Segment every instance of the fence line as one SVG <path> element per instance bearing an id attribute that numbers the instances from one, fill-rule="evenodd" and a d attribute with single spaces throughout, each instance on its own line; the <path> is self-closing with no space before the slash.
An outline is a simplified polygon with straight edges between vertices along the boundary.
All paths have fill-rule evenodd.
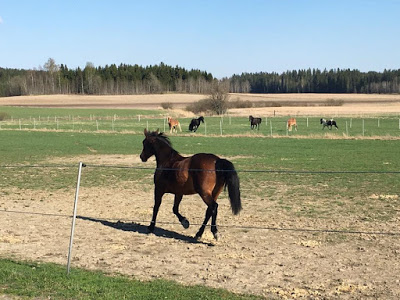
<path id="1" fill-rule="evenodd" d="M 99 165 L 85 164 L 86 167 L 99 168 L 127 169 L 140 170 L 147 170 L 174 171 L 191 171 L 198 172 L 202 171 L 207 172 L 228 172 L 249 173 L 265 173 L 288 174 L 400 174 L 400 171 L 376 171 L 372 170 L 366 171 L 318 171 L 296 170 L 250 170 L 244 169 L 228 170 L 196 169 L 167 168 L 147 167 L 128 166 L 110 165 Z M 0 168 L 62 168 L 76 168 L 76 165 L 0 165 Z"/>
<path id="2" fill-rule="evenodd" d="M 39 129 L 59 130 L 62 126 L 64 131 L 75 131 L 77 125 L 80 129 L 78 131 L 93 132 L 101 130 L 108 132 L 122 132 L 127 129 L 136 130 L 136 125 L 144 126 L 141 121 L 140 115 L 137 115 L 138 121 L 136 123 L 136 116 L 125 116 L 119 117 L 115 116 L 97 116 L 92 115 L 84 117 L 64 116 L 54 116 L 54 120 L 50 121 L 50 117 L 47 118 L 47 123 L 39 117 L 38 121 L 33 117 L 16 119 L 11 118 L 12 125 L 8 122 L 1 124 L 0 129 L 15 130 L 31 129 L 35 130 Z M 355 120 L 361 120 L 362 124 L 356 126 L 352 126 L 353 118 L 349 120 L 350 124 L 349 129 L 346 125 L 346 136 L 358 136 L 358 134 L 362 136 L 384 136 L 385 133 L 376 133 L 372 131 L 375 127 L 380 128 L 384 121 L 385 123 L 390 122 L 390 127 L 386 128 L 386 135 L 389 129 L 389 136 L 397 137 L 400 129 L 400 117 L 397 123 L 397 116 L 382 117 L 382 123 L 379 117 L 376 125 L 376 118 L 372 116 L 367 119 L 362 115 Z M 279 126 L 275 126 L 273 133 L 272 120 L 270 120 L 270 126 L 268 129 L 268 119 L 266 118 L 265 126 L 261 133 L 262 136 L 290 136 L 287 131 L 283 131 L 283 124 L 286 124 L 286 116 L 282 116 L 278 118 L 273 118 L 275 123 Z M 220 119 L 218 124 L 208 125 L 214 129 L 212 135 L 220 136 L 228 134 L 232 130 L 226 130 L 223 126 L 224 115 L 216 117 L 208 117 L 211 119 Z M 297 124 L 304 123 L 305 128 L 309 128 L 309 117 L 317 121 L 319 117 L 298 116 Z M 146 117 L 146 128 L 149 128 L 149 122 L 158 122 L 162 119 L 158 117 Z M 236 117 L 241 119 L 240 123 L 235 122 L 235 125 L 248 126 L 248 122 L 242 121 L 246 118 L 240 117 Z M 348 117 L 343 116 L 341 121 L 347 123 Z M 307 136 L 314 134 L 312 132 L 306 131 Z M 204 126 L 205 135 L 207 135 L 206 123 Z M 353 127 L 357 130 L 354 132 L 349 132 Z M 229 125 L 233 124 L 229 115 Z M 165 133 L 165 119 L 163 116 L 164 128 Z M 116 120 L 121 120 L 118 126 Z M 184 120 L 189 118 L 180 118 Z M 364 124 L 365 120 L 368 122 Z M 293 136 L 300 136 L 298 134 Z M 157 125 L 156 128 L 161 126 Z"/>
<path id="3" fill-rule="evenodd" d="M 389 236 L 400 236 L 400 232 L 370 231 L 345 230 L 333 229 L 321 229 L 299 228 L 288 227 L 288 228 L 281 227 L 261 226 L 227 225 L 217 225 L 221 228 L 246 229 L 262 230 L 279 231 L 306 232 L 334 233 L 351 234 L 363 234 Z M 108 222 L 112 221 L 121 222 L 123 221 L 132 223 L 134 225 L 141 225 L 138 223 L 148 223 L 148 220 L 135 220 L 124 218 L 102 218 L 88 217 L 77 215 L 77 219 L 90 220 L 95 220 L 99 222 Z M 19 214 L 36 215 L 54 217 L 59 217 L 72 218 L 72 215 L 58 214 L 47 213 L 29 212 L 10 210 L 0 210 L 0 213 L 10 213 Z M 173 222 L 157 221 L 157 224 L 172 225 L 182 225 L 178 222 Z M 191 222 L 191 225 L 200 226 L 204 223 L 195 223 Z M 212 225 L 208 224 L 205 226 L 209 227 Z"/>

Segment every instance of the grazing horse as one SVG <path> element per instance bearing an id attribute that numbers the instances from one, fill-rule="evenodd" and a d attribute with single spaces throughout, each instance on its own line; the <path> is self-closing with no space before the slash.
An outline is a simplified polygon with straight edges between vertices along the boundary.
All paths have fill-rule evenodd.
<path id="1" fill-rule="evenodd" d="M 288 131 L 292 131 L 293 126 L 294 127 L 296 132 L 297 130 L 297 123 L 295 118 L 289 118 L 287 122 L 287 129 Z"/>
<path id="2" fill-rule="evenodd" d="M 164 194 L 170 193 L 175 195 L 173 209 L 174 214 L 176 215 L 184 228 L 189 228 L 189 221 L 179 213 L 179 205 L 182 199 L 183 195 L 189 195 L 198 193 L 208 207 L 206 211 L 204 222 L 196 234 L 195 239 L 201 238 L 207 223 L 212 217 L 211 230 L 215 239 L 218 239 L 216 222 L 218 205 L 216 201 L 223 188 L 227 186 L 232 212 L 236 215 L 242 210 L 239 185 L 239 178 L 232 163 L 213 154 L 199 153 L 189 157 L 183 157 L 177 151 L 173 149 L 170 141 L 166 135 L 157 131 L 151 132 L 144 129 L 143 149 L 140 155 L 141 161 L 146 162 L 150 156 L 155 155 L 157 165 L 154 175 L 154 181 L 155 187 L 154 191 L 155 199 L 152 220 L 148 228 L 148 232 L 153 232 L 155 227 L 157 214 Z"/>
<path id="3" fill-rule="evenodd" d="M 167 117 L 168 125 L 169 125 L 170 133 L 174 132 L 173 131 L 177 132 L 177 128 L 179 128 L 180 132 L 182 132 L 181 125 L 180 127 L 180 123 L 179 121 L 174 119 L 170 117 Z"/>
<path id="4" fill-rule="evenodd" d="M 323 128 L 328 127 L 331 131 L 333 125 L 334 126 L 335 126 L 337 130 L 338 128 L 338 127 L 335 120 L 332 119 L 328 120 L 321 118 L 319 123 L 323 125 L 322 129 L 325 129 Z"/>
<path id="5" fill-rule="evenodd" d="M 250 115 L 249 118 L 250 123 L 251 125 L 251 129 L 255 129 L 253 128 L 256 127 L 258 131 L 259 129 L 259 127 L 262 121 L 262 119 L 260 118 L 254 118 L 254 117 Z"/>
<path id="6" fill-rule="evenodd" d="M 189 130 L 195 132 L 197 131 L 198 127 L 199 127 L 201 122 L 204 123 L 204 120 L 203 116 L 200 116 L 200 117 L 196 119 L 192 119 L 189 126 Z"/>

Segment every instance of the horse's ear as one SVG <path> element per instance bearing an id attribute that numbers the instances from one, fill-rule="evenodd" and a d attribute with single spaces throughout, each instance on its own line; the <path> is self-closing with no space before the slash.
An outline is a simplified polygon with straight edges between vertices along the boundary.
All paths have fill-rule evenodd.
<path id="1" fill-rule="evenodd" d="M 154 132 L 157 134 L 159 133 L 159 128 L 156 128 L 158 129 Z"/>
<path id="2" fill-rule="evenodd" d="M 147 136 L 148 136 L 148 132 L 146 128 L 144 130 L 144 135 Z"/>

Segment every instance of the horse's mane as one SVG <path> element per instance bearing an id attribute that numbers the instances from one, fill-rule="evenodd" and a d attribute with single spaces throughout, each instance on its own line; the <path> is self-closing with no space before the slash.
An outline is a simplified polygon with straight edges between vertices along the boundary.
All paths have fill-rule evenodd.
<path id="1" fill-rule="evenodd" d="M 153 137 L 160 141 L 166 143 L 170 148 L 171 146 L 172 150 L 176 152 L 176 153 L 180 153 L 174 149 L 173 148 L 172 143 L 167 135 L 163 132 L 154 131 L 152 132 L 148 132 L 147 135 L 149 137 Z"/>

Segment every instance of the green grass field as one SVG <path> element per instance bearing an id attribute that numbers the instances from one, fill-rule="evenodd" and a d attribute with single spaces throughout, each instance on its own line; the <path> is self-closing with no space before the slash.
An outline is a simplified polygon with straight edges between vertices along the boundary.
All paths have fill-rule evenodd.
<path id="1" fill-rule="evenodd" d="M 299 131 L 286 133 L 284 118 L 271 119 L 274 138 L 270 138 L 270 125 L 263 124 L 259 132 L 250 131 L 247 118 L 223 118 L 223 137 L 220 133 L 221 117 L 206 118 L 207 126 L 201 125 L 197 133 L 169 136 L 175 149 L 186 155 L 202 152 L 210 152 L 232 160 L 239 173 L 244 207 L 254 201 L 268 201 L 276 212 L 281 212 L 292 218 L 309 218 L 331 221 L 340 216 L 373 224 L 392 220 L 400 208 L 399 194 L 400 186 L 400 161 L 399 156 L 400 140 L 385 138 L 389 136 L 399 136 L 398 119 L 386 117 L 378 119 L 364 119 L 364 135 L 375 136 L 375 139 L 354 139 L 342 138 L 344 134 L 342 126 L 348 122 L 349 135 L 362 136 L 362 119 L 351 119 L 337 118 L 341 130 L 328 132 L 338 138 L 324 138 L 328 131 L 322 131 L 318 118 L 307 118 L 298 118 Z M 119 114 L 114 123 L 114 132 L 107 117 L 116 114 L 115 110 L 79 110 L 81 118 L 72 131 L 68 115 L 75 115 L 76 110 L 65 111 L 64 119 L 59 121 L 59 131 L 54 130 L 54 121 L 36 121 L 37 130 L 33 129 L 32 109 L 10 108 L 8 113 L 23 119 L 21 131 L 15 120 L 2 121 L 0 133 L 0 193 L 9 193 L 11 188 L 48 190 L 55 191 L 62 189 L 71 190 L 75 189 L 78 159 L 72 163 L 73 158 L 84 155 L 100 156 L 117 154 L 138 157 L 142 149 L 143 128 L 147 126 L 151 129 L 159 128 L 163 131 L 164 121 L 160 112 L 146 115 L 142 112 L 118 110 Z M 4 261 L 0 262 L 0 287 L 4 293 L 14 293 L 21 296 L 36 297 L 50 297 L 56 299 L 89 299 L 105 293 L 103 299 L 129 298 L 136 293 L 125 287 L 118 293 L 119 287 L 129 285 L 127 279 L 113 278 L 82 272 L 77 279 L 62 278 L 57 267 Z M 82 186 L 120 186 L 133 181 L 152 189 L 152 183 L 149 178 L 154 170 L 137 168 L 143 164 L 128 166 L 134 168 L 120 168 L 93 166 L 89 164 L 83 173 Z M 219 291 L 205 291 L 201 288 L 179 288 L 170 282 L 157 281 L 149 289 L 160 289 L 155 299 L 165 298 L 162 289 L 175 291 L 172 298 L 181 299 L 234 299 L 232 295 Z M 35 109 L 35 118 L 41 115 L 60 116 L 60 109 Z M 68 158 L 68 163 L 56 164 L 48 161 L 55 158 Z M 54 291 L 53 277 L 60 278 L 60 290 Z M 47 267 L 53 270 L 38 277 L 39 270 L 44 272 Z M 113 292 L 106 293 L 103 286 L 112 286 Z M 285 138 L 286 135 L 301 135 L 303 138 Z M 147 299 L 148 290 L 136 299 Z M 189 119 L 181 119 L 182 124 L 188 124 Z M 93 123 L 99 121 L 99 132 Z M 77 281 L 88 285 L 78 287 Z M 74 287 L 70 293 L 66 287 Z M 138 121 L 139 114 L 144 116 Z M 283 137 L 275 138 L 278 134 Z"/>
<path id="2" fill-rule="evenodd" d="M 0 259 L 0 294 L 5 293 L 15 295 L 24 299 L 108 299 L 112 300 L 117 299 L 190 299 L 261 299 L 260 297 L 233 294 L 223 290 L 213 289 L 197 286 L 185 287 L 170 281 L 158 280 L 143 282 L 126 277 L 120 276 L 107 276 L 100 272 L 91 272 L 79 269 L 75 269 L 70 275 L 67 275 L 63 267 L 53 264 L 47 264 L 31 262 L 18 262 L 6 259 Z"/>

